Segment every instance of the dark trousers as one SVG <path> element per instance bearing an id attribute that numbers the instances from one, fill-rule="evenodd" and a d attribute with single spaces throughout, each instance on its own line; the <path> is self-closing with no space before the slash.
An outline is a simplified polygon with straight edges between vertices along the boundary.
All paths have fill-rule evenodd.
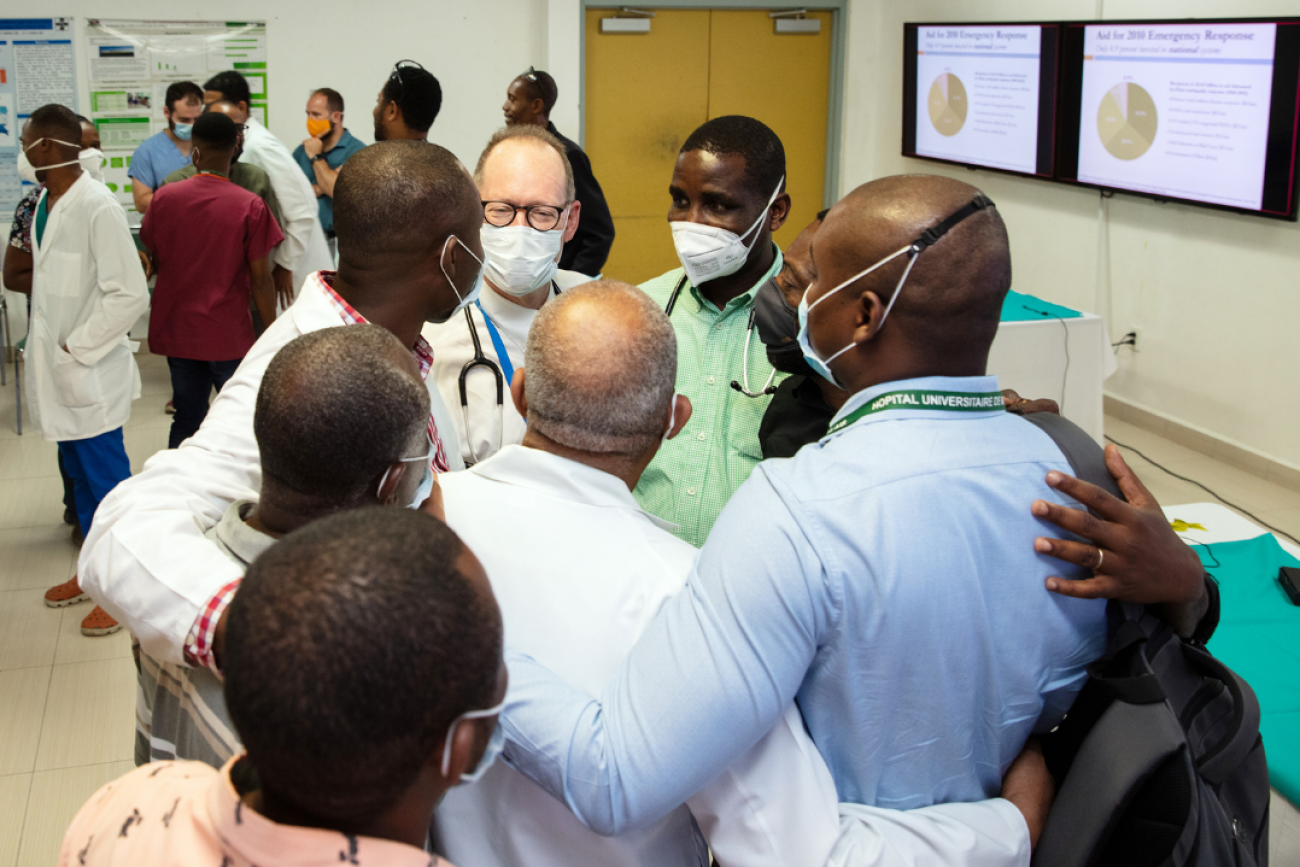
<path id="1" fill-rule="evenodd" d="M 214 387 L 218 392 L 235 372 L 243 359 L 224 361 L 205 361 L 169 357 L 168 361 L 173 389 L 173 402 L 175 410 L 169 436 L 169 448 L 176 448 L 185 440 L 198 431 L 208 411 L 210 393 Z"/>
<path id="2" fill-rule="evenodd" d="M 60 457 L 75 486 L 75 498 L 80 526 L 88 535 L 97 506 L 118 483 L 131 476 L 130 463 L 124 448 L 123 428 L 119 428 L 89 439 L 58 442 Z"/>

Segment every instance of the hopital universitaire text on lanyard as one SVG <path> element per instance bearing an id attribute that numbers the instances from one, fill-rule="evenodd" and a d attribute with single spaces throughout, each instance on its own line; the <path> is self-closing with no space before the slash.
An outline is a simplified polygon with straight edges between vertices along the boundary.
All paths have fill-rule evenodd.
<path id="1" fill-rule="evenodd" d="M 991 392 L 977 393 L 929 390 L 900 390 L 879 395 L 832 425 L 827 432 L 828 436 L 836 433 L 864 417 L 880 412 L 892 410 L 924 410 L 970 412 L 984 412 L 1003 409 L 1005 403 L 1001 392 Z"/>

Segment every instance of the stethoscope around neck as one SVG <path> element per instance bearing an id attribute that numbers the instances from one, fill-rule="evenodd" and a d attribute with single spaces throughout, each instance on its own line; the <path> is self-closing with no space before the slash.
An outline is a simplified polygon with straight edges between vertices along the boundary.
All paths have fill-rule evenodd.
<path id="1" fill-rule="evenodd" d="M 463 366 L 458 378 L 458 393 L 463 416 L 465 436 L 471 456 L 467 466 L 481 461 L 474 450 L 474 442 L 471 432 L 467 378 L 468 374 L 476 368 L 486 368 L 492 375 L 495 381 L 498 423 L 495 449 L 490 454 L 494 454 L 501 449 L 504 429 L 504 396 L 508 379 L 512 381 L 514 369 L 500 331 L 479 302 L 475 301 L 473 305 L 464 306 L 463 311 L 473 346 L 473 357 Z M 477 307 L 483 317 L 500 364 L 487 357 L 483 349 L 470 306 Z M 552 280 L 552 291 L 557 295 L 561 293 L 559 286 Z"/>
<path id="2" fill-rule="evenodd" d="M 746 331 L 742 362 L 742 382 L 733 379 L 730 384 L 732 388 L 749 398 L 758 398 L 774 394 L 778 390 L 773 385 L 776 373 L 775 367 L 761 391 L 751 391 L 748 375 L 748 361 L 749 351 L 755 325 L 756 310 L 751 304 Z M 678 282 L 673 290 L 665 307 L 665 313 L 670 319 L 680 294 L 689 279 L 684 275 Z M 462 396 L 464 391 L 462 385 Z"/>

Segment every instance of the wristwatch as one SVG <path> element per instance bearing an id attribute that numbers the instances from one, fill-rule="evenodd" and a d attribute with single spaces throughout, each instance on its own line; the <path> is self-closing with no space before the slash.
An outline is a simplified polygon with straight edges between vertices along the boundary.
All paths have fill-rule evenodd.
<path id="1" fill-rule="evenodd" d="M 311 158 L 311 162 L 314 162 L 326 159 L 326 154 L 322 152 L 322 153 L 316 155 Z"/>

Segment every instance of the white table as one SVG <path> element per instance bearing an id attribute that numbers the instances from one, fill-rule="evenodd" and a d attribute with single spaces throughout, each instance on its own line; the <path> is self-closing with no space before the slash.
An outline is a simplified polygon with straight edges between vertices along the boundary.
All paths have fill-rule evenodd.
<path id="1" fill-rule="evenodd" d="M 1062 414 L 1086 431 L 1099 443 L 1103 443 L 1103 383 L 1118 367 L 1107 330 L 1100 316 L 1085 313 L 1078 318 L 1001 322 L 988 359 L 988 372 L 998 377 L 1000 387 L 1013 389 L 1026 399 L 1051 398 L 1061 404 Z"/>
<path id="2" fill-rule="evenodd" d="M 1204 526 L 1205 530 L 1188 529 L 1178 533 L 1185 541 L 1209 544 L 1247 540 L 1271 532 L 1219 503 L 1195 503 L 1183 505 L 1161 507 L 1169 521 L 1179 520 Z M 1295 557 L 1300 558 L 1300 547 L 1281 536 L 1274 536 L 1282 547 Z"/>

